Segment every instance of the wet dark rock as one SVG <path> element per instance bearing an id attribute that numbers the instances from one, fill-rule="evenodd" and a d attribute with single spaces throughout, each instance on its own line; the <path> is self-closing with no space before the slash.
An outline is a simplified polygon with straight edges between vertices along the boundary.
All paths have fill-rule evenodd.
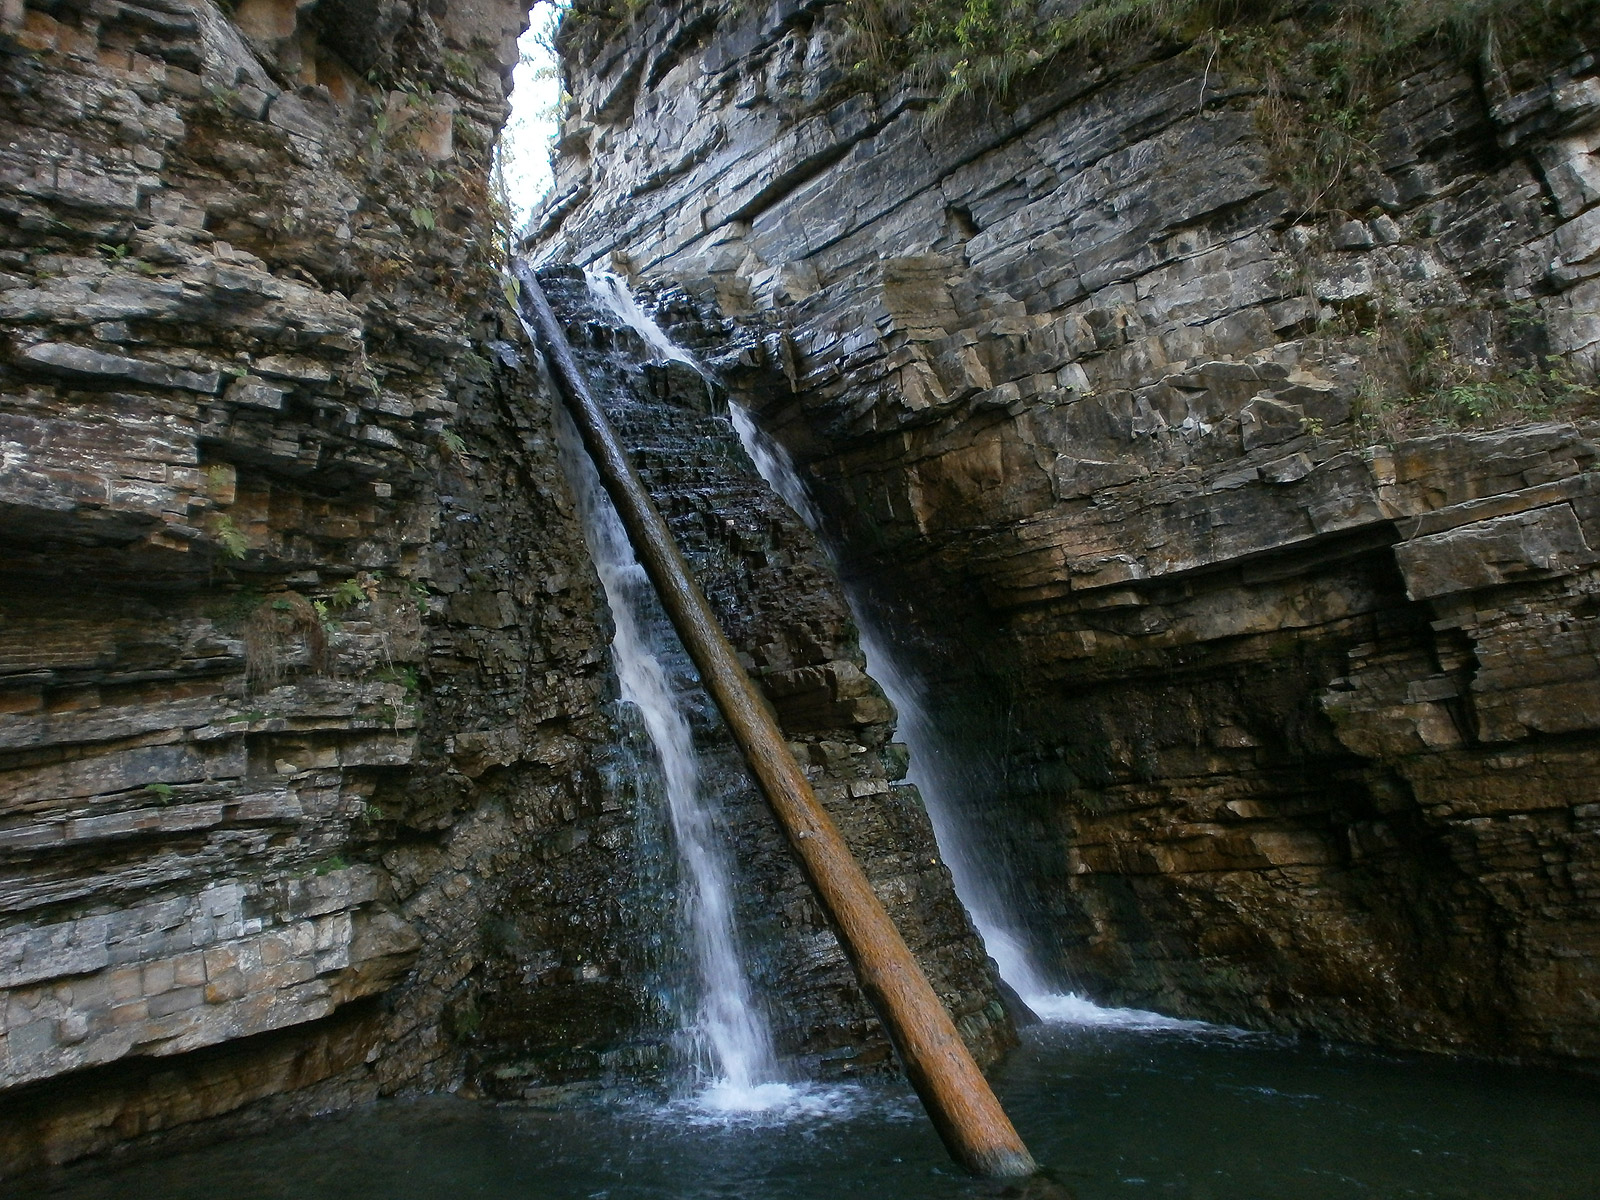
<path id="1" fill-rule="evenodd" d="M 304 25 L 305 6 L 249 4 L 238 15 L 289 27 L 259 53 L 210 5 L 29 6 L 2 37 L 28 84 L 0 95 L 0 320 L 0 514 L 0 1172 L 58 1162 L 134 1139 L 155 1140 L 224 1114 L 233 1126 L 461 1080 L 487 963 L 512 952 L 490 936 L 493 917 L 513 902 L 550 931 L 536 952 L 575 965 L 626 936 L 597 913 L 574 929 L 558 918 L 626 876 L 626 844 L 593 766 L 611 740 L 601 604 L 549 436 L 550 407 L 531 374 L 493 347 L 521 334 L 504 324 L 479 178 L 504 108 L 496 54 L 524 17 L 514 5 L 454 6 L 441 19 L 463 47 L 489 40 L 491 91 L 462 90 L 455 159 L 430 174 L 407 138 L 372 144 L 372 113 L 387 102 Z M 605 1011 L 581 987 L 563 992 L 601 1036 L 621 1037 L 640 1019 L 638 987 Z M 462 203 L 474 220 L 414 241 L 380 210 L 399 202 L 443 213 Z M 564 858 L 575 897 L 516 892 L 528 864 Z M 438 30 L 409 46 L 414 71 L 441 66 Z M 442 494 L 471 522 L 443 519 Z"/>
<path id="2" fill-rule="evenodd" d="M 110 1149 L 203 1137 L 393 1094 L 445 1089 L 538 1098 L 658 1077 L 674 1060 L 658 992 L 663 960 L 662 819 L 635 784 L 636 728 L 614 698 L 609 621 L 558 461 L 550 395 L 503 297 L 485 180 L 525 6 L 245 0 L 229 8 L 151 0 L 114 6 L 5 4 L 0 33 L 0 738 L 0 1175 Z M 844 747 L 819 778 L 986 1056 L 1010 1037 L 982 961 L 911 796 L 884 780 L 885 707 L 864 677 L 826 571 L 757 484 L 718 473 L 736 451 L 692 372 L 643 371 L 650 400 L 722 432 L 694 451 L 679 497 L 717 569 L 717 601 L 771 671 L 818 667 L 785 693 L 800 742 Z M 788 1051 L 844 1071 L 889 1061 L 888 1047 L 727 747 L 717 780 L 742 806 L 750 901 L 774 948 L 765 971 Z"/>
<path id="3" fill-rule="evenodd" d="M 1374 97 L 1368 195 L 1355 212 L 1293 202 L 1250 62 L 1214 69 L 1205 46 L 1173 47 L 1158 61 L 1065 54 L 1010 103 L 960 105 L 929 125 L 902 88 L 824 88 L 843 40 L 844 6 L 818 7 L 809 23 L 769 24 L 765 11 L 715 3 L 717 27 L 662 72 L 646 70 L 707 8 L 654 6 L 626 34 L 572 46 L 574 101 L 538 253 L 626 270 L 643 284 L 684 290 L 702 323 L 740 323 L 715 360 L 805 467 L 842 540 L 846 569 L 876 593 L 896 631 L 928 655 L 953 753 L 972 768 L 975 817 L 1019 863 L 1041 956 L 1100 999 L 1333 1037 L 1509 1057 L 1595 1062 L 1600 970 L 1600 810 L 1588 800 L 1600 761 L 1600 678 L 1594 659 L 1597 287 L 1600 210 L 1592 23 L 1547 57 L 1472 72 L 1426 54 Z M 1382 411 L 1425 386 L 1460 386 L 1458 416 L 1497 386 L 1552 368 L 1569 383 L 1567 409 L 1544 419 L 1507 410 L 1508 428 L 1426 429 Z"/>

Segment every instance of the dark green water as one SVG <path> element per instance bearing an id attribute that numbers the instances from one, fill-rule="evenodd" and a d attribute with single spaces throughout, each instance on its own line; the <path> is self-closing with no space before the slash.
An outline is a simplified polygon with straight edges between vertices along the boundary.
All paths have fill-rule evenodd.
<path id="1" fill-rule="evenodd" d="M 1034 1152 L 1079 1199 L 1180 1197 L 1186 1200 L 1346 1200 L 1365 1197 L 1494 1200 L 1596 1200 L 1600 1195 L 1600 1082 L 1582 1078 L 1285 1045 L 1269 1039 L 1054 1026 L 1034 1030 L 996 1078 L 1002 1098 Z M 967 1179 L 951 1166 L 907 1089 L 879 1084 L 813 1096 L 812 1112 L 779 1125 L 727 1124 L 638 1102 L 554 1112 L 490 1108 L 451 1099 L 392 1103 L 169 1159 L 76 1178 L 51 1194 L 52 1200 L 636 1200 L 901 1198 L 967 1200 L 1004 1195 L 1004 1188 Z"/>

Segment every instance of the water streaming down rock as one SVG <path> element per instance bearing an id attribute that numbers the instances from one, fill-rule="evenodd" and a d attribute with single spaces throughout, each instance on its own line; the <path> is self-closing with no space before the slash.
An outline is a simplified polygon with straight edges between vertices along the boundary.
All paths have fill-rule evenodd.
<path id="1" fill-rule="evenodd" d="M 585 530 L 615 624 L 612 650 L 623 699 L 637 709 L 654 751 L 681 873 L 680 922 L 692 953 L 694 981 L 691 999 L 676 1006 L 696 1084 L 691 1106 L 704 1116 L 784 1116 L 849 1108 L 849 1091 L 788 1081 L 776 1055 L 769 1017 L 755 997 L 734 900 L 735 878 L 713 793 L 702 773 L 688 711 L 693 702 L 687 690 L 699 684 L 677 677 L 669 663 L 686 663 L 614 509 L 568 422 L 563 421 L 563 451 L 578 494 Z M 690 354 L 672 343 L 615 275 L 590 270 L 585 276 L 592 298 L 602 310 L 638 333 L 655 361 L 686 363 L 706 377 Z"/>
<path id="2" fill-rule="evenodd" d="M 1119 1023 L 1118 1010 L 1103 1009 L 1082 997 L 1053 986 L 1036 962 L 1012 902 L 1006 901 L 1006 866 L 985 853 L 985 841 L 960 809 L 968 788 L 961 765 L 955 762 L 934 719 L 924 683 L 908 668 L 870 616 L 870 607 L 845 588 L 871 673 L 899 714 L 898 735 L 911 751 L 908 779 L 918 787 L 954 883 L 1004 981 L 1042 1018 L 1089 1024 Z M 728 410 L 735 432 L 761 476 L 828 548 L 822 518 L 785 450 L 756 425 L 747 410 L 732 402 Z M 670 338 L 617 275 L 591 268 L 584 273 L 594 297 L 613 316 L 633 328 L 658 360 L 684 362 L 705 374 L 695 358 Z M 1167 1019 L 1129 1009 L 1126 1022 L 1137 1024 Z"/>
<path id="3" fill-rule="evenodd" d="M 689 352 L 675 343 L 641 305 L 627 283 L 614 273 L 590 266 L 583 273 L 592 297 L 601 308 L 638 334 L 658 361 L 686 363 L 698 372 L 702 369 Z"/>
<path id="4" fill-rule="evenodd" d="M 725 390 L 678 356 L 664 354 L 652 329 L 639 329 L 613 291 L 576 268 L 551 267 L 539 275 L 581 368 L 734 645 L 750 664 L 815 788 L 980 1061 L 992 1062 L 1015 1042 L 987 956 L 937 852 L 933 830 L 914 788 L 903 783 L 903 756 L 892 748 L 892 708 L 866 674 L 845 597 L 814 535 L 757 473 L 728 422 Z M 765 1007 L 777 1055 L 790 1078 L 833 1080 L 881 1068 L 893 1054 L 887 1037 L 734 739 L 701 689 L 685 692 L 702 777 L 735 878 L 733 897 L 753 991 Z M 673 1013 L 692 1011 L 689 954 L 668 940 L 655 953 L 658 984 L 677 989 Z M 681 689 L 697 674 L 674 637 L 665 645 L 667 673 Z"/>
<path id="5" fill-rule="evenodd" d="M 637 706 L 659 760 L 675 844 L 685 876 L 684 921 L 694 956 L 699 995 L 687 1029 L 698 1069 L 712 1080 L 704 1095 L 712 1107 L 750 1108 L 777 1097 L 759 1090 L 776 1082 L 777 1066 L 768 1022 L 753 1000 L 732 902 L 730 872 L 703 793 L 690 724 L 681 698 L 647 635 L 643 610 L 650 601 L 650 585 L 611 503 L 570 428 L 564 423 L 564 451 L 577 482 L 585 529 L 615 624 L 612 651 L 624 700 Z M 659 360 L 692 362 L 644 312 L 626 285 L 614 274 L 591 269 L 584 274 L 596 303 L 639 333 Z M 657 620 L 654 636 L 671 637 Z"/>
<path id="6" fill-rule="evenodd" d="M 680 1014 L 699 1078 L 706 1083 L 699 1100 L 709 1109 L 754 1110 L 782 1101 L 788 1090 L 781 1082 L 767 1020 L 754 999 L 741 954 L 741 941 L 733 910 L 730 873 L 703 790 L 688 715 L 655 643 L 670 634 L 661 618 L 648 612 L 653 603 L 649 582 L 634 555 L 620 521 L 570 428 L 564 428 L 563 453 L 577 490 L 585 532 L 615 625 L 612 652 L 623 700 L 635 706 L 655 752 L 682 874 L 681 916 L 693 955 L 697 991 L 691 1010 Z"/>
<path id="7" fill-rule="evenodd" d="M 1055 985 L 1037 963 L 1014 902 L 1007 899 L 1007 867 L 989 852 L 981 830 L 974 829 L 961 801 L 969 794 L 971 772 L 955 760 L 933 714 L 925 682 L 907 665 L 872 616 L 870 607 L 846 584 L 846 591 L 870 672 L 898 712 L 897 735 L 911 752 L 907 777 L 920 791 L 953 882 L 1002 978 L 1040 1019 L 1062 1023 L 1130 1028 L 1203 1030 L 1215 1027 L 1135 1009 L 1108 1008 Z M 757 426 L 749 413 L 735 403 L 730 410 L 733 425 L 759 473 L 827 545 L 822 518 L 785 449 Z"/>
<path id="8" fill-rule="evenodd" d="M 1014 915 L 1001 898 L 997 882 L 1002 875 L 1001 866 L 981 856 L 982 841 L 958 812 L 958 798 L 963 790 L 929 709 L 925 684 L 904 664 L 859 597 L 847 588 L 863 651 L 873 676 L 898 712 L 897 734 L 911 752 L 908 778 L 917 785 L 932 821 L 942 855 L 953 876 L 956 887 L 1003 978 L 1035 1011 L 1056 1009 L 1060 993 L 1050 987 L 1029 952 Z M 734 404 L 730 410 L 734 427 L 762 477 L 826 543 L 821 516 L 786 451 L 758 427 L 747 411 Z"/>

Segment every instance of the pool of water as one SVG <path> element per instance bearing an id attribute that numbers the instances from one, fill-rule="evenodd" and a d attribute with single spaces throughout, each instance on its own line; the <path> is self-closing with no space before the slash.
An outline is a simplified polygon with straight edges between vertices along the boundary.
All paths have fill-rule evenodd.
<path id="1" fill-rule="evenodd" d="M 1193 1200 L 1348 1200 L 1361 1197 L 1484 1200 L 1594 1200 L 1600 1189 L 1600 1083 L 1583 1077 L 1382 1056 L 1188 1026 L 1103 1022 L 1036 1026 L 995 1078 L 1001 1097 L 1036 1156 L 1077 1200 L 1153 1197 Z M 792 1101 L 741 1114 L 683 1101 L 667 1106 L 641 1098 L 553 1111 L 493 1107 L 447 1098 L 381 1104 L 359 1112 L 125 1168 L 80 1173 L 50 1193 L 52 1200 L 460 1200 L 835 1200 L 845 1197 L 970 1200 L 1021 1193 L 965 1177 L 950 1164 L 907 1087 L 885 1084 L 799 1088 Z"/>

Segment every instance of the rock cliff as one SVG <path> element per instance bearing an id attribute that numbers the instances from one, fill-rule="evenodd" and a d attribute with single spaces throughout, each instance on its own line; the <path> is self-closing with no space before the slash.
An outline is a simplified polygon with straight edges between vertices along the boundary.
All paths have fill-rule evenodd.
<path id="1" fill-rule="evenodd" d="M 1274 31 L 1284 55 L 1240 53 L 1241 39 L 1154 39 L 1109 53 L 1058 54 L 1005 101 L 960 101 L 929 118 L 935 95 L 911 82 L 862 77 L 851 5 L 819 0 L 743 5 L 703 1 L 580 14 L 563 35 L 572 105 L 559 138 L 557 190 L 533 239 L 540 252 L 674 286 L 753 331 L 732 376 L 803 464 L 839 532 L 846 562 L 940 667 L 951 731 L 986 782 L 970 799 L 978 822 L 1021 866 L 1043 956 L 1098 997 L 1244 1023 L 1397 1045 L 1592 1064 L 1600 1053 L 1600 812 L 1591 783 L 1600 764 L 1600 479 L 1592 389 L 1600 340 L 1600 89 L 1593 28 L 1578 22 L 1520 60 L 1419 49 L 1353 108 L 1320 117 L 1359 123 L 1341 164 L 1296 159 L 1322 94 L 1305 30 Z"/>
<path id="2" fill-rule="evenodd" d="M 430 14 L 385 4 L 356 43 L 354 13 L 249 0 L 229 19 L 211 5 L 165 0 L 150 4 L 7 6 L 0 159 L 3 483 L 3 911 L 3 1159 L 9 1168 L 60 1160 L 277 1097 L 299 1109 L 453 1080 L 461 1069 L 448 1027 L 471 1018 L 483 919 L 514 872 L 605 816 L 587 761 L 606 736 L 600 603 L 555 463 L 545 400 L 507 367 L 485 178 L 522 13 L 509 3 Z M 597 922 L 593 945 L 566 944 L 566 958 L 597 957 L 607 935 Z M 607 854 L 572 869 L 615 875 Z"/>
<path id="3" fill-rule="evenodd" d="M 222 9 L 202 0 L 10 0 L 0 7 L 0 1071 L 0 1173 L 404 1091 L 480 1086 L 511 1095 L 548 1083 L 626 1075 L 669 1035 L 652 995 L 649 820 L 626 776 L 626 731 L 607 654 L 609 623 L 557 453 L 548 389 L 504 300 L 500 271 L 506 237 L 485 183 L 526 10 L 514 3 L 246 0 Z M 881 873 L 909 919 L 927 909 L 926 943 L 991 1055 L 1006 1037 L 981 960 L 906 793 L 885 776 L 881 710 L 833 756 L 841 805 L 880 806 Z M 800 914 L 813 974 L 792 963 L 776 986 L 798 992 L 788 1049 L 867 1062 L 884 1050 L 815 914 Z M 830 683 L 849 704 L 872 702 L 837 626 L 813 678 L 791 680 L 796 712 Z M 786 858 L 768 854 L 769 890 L 801 909 Z M 796 607 L 836 605 L 814 570 Z M 730 612 L 752 593 L 736 578 L 723 591 Z M 777 646 L 786 626 L 769 613 L 761 636 Z M 797 735 L 830 730 L 831 708 Z"/>

